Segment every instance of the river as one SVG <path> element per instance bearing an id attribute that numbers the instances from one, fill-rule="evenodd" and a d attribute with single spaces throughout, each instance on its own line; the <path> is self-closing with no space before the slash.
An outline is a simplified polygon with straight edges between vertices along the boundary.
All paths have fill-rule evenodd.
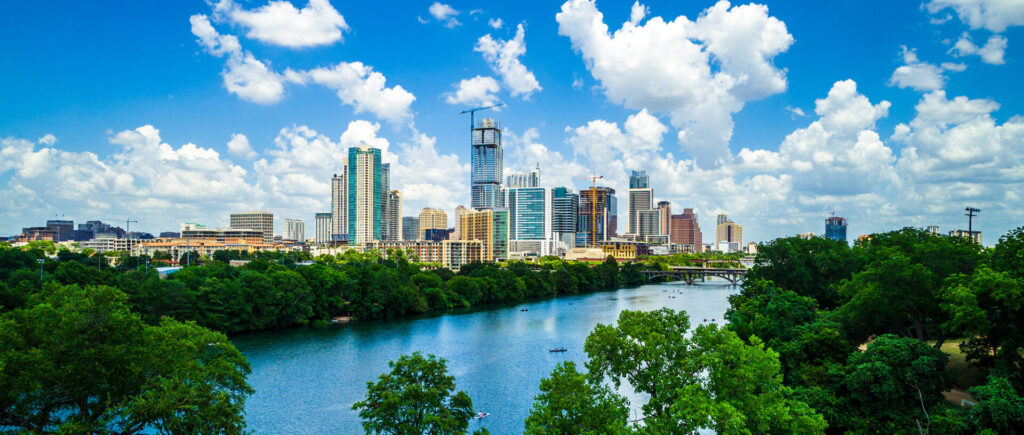
<path id="1" fill-rule="evenodd" d="M 387 362 L 415 351 L 434 354 L 448 360 L 449 373 L 455 376 L 457 389 L 468 392 L 476 409 L 491 413 L 489 417 L 471 422 L 470 431 L 482 426 L 495 434 L 520 434 L 542 378 L 548 376 L 559 361 L 574 360 L 582 371 L 586 356 L 582 349 L 586 337 L 597 323 L 613 324 L 621 310 L 650 310 L 666 307 L 689 312 L 692 326 L 711 318 L 721 323 L 730 296 L 739 290 L 724 281 L 712 281 L 689 286 L 676 283 L 647 285 L 636 288 L 527 302 L 520 305 L 382 322 L 361 322 L 329 328 L 301 328 L 241 335 L 232 340 L 248 359 L 253 370 L 248 380 L 256 392 L 245 402 L 248 428 L 258 434 L 287 434 L 362 433 L 359 417 L 350 407 L 364 396 L 367 382 L 388 370 Z M 624 390 L 635 406 L 644 399 Z M 549 353 L 549 348 L 566 346 L 567 353 Z"/>

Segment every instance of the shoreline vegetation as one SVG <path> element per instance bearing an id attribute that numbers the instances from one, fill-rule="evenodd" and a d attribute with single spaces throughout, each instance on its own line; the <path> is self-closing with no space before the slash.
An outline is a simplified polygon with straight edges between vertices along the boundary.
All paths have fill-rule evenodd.
<path id="1" fill-rule="evenodd" d="M 702 427 L 731 432 L 790 433 L 1024 433 L 1024 226 L 1004 235 L 994 248 L 984 249 L 966 239 L 938 236 L 913 228 L 872 235 L 852 246 L 820 238 L 783 238 L 762 244 L 726 314 L 727 325 L 699 325 L 691 330 L 687 314 L 666 309 L 649 312 L 623 311 L 615 325 L 598 325 L 585 341 L 586 365 L 561 364 L 543 381 L 526 425 L 526 433 L 690 433 Z M 641 270 L 691 262 L 695 257 L 650 258 L 647 262 L 619 264 L 612 259 L 592 265 L 545 258 L 537 265 L 472 263 L 456 273 L 443 269 L 426 270 L 395 252 L 383 260 L 375 253 L 318 258 L 314 265 L 294 267 L 295 258 L 258 257 L 240 268 L 226 265 L 242 253 L 218 253 L 205 264 L 185 268 L 165 279 L 130 267 L 99 270 L 97 259 L 65 251 L 55 253 L 59 261 L 42 261 L 43 249 L 0 248 L 0 430 L 136 433 L 156 428 L 171 432 L 243 432 L 244 399 L 253 392 L 245 380 L 249 365 L 226 336 L 230 334 L 327 322 L 338 315 L 372 320 L 482 308 L 547 297 L 616 289 L 646 283 Z M 466 433 L 472 399 L 456 389 L 458 380 L 448 375 L 444 359 L 414 353 L 398 360 L 368 388 L 371 394 L 355 405 L 367 431 Z M 639 419 L 629 419 L 625 400 L 609 387 L 624 381 L 651 397 Z M 398 419 L 410 415 L 429 415 L 430 409 L 449 409 L 435 419 Z M 950 398 L 967 398 L 973 404 L 952 404 Z M 422 388 L 433 388 L 437 395 L 423 396 Z M 195 412 L 180 413 L 183 402 Z"/>

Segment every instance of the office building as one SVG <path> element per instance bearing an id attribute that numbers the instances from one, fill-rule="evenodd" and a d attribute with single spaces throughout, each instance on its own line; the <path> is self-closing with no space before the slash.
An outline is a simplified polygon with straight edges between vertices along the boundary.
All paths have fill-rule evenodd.
<path id="1" fill-rule="evenodd" d="M 392 190 L 388 193 L 385 224 L 385 233 L 384 240 L 394 241 L 398 241 L 402 240 L 402 218 L 401 193 L 396 190 Z"/>
<path id="2" fill-rule="evenodd" d="M 817 236 L 815 233 L 811 232 L 807 232 L 803 233 L 799 233 L 795 236 L 801 239 L 809 240 L 812 239 Z"/>
<path id="3" fill-rule="evenodd" d="M 499 124 L 493 119 L 488 118 L 480 121 L 472 130 L 471 181 L 471 207 L 476 210 L 500 207 L 502 202 L 501 187 L 501 179 L 503 171 L 502 131 Z"/>
<path id="4" fill-rule="evenodd" d="M 331 212 L 319 212 L 315 214 L 315 242 L 318 244 L 323 244 L 329 242 L 331 239 L 332 229 L 333 225 Z"/>
<path id="5" fill-rule="evenodd" d="M 539 187 L 539 181 L 540 171 L 539 164 L 537 168 L 527 172 L 515 172 L 506 177 L 506 185 L 509 189 L 518 188 L 528 188 Z"/>
<path id="6" fill-rule="evenodd" d="M 647 241 L 652 237 L 660 235 L 660 219 L 661 211 L 657 209 L 648 209 L 644 210 L 639 210 L 636 212 L 637 220 L 636 234 L 639 240 Z"/>
<path id="7" fill-rule="evenodd" d="M 837 241 L 847 242 L 847 221 L 845 218 L 832 215 L 826 219 L 825 230 L 825 237 Z"/>
<path id="8" fill-rule="evenodd" d="M 686 249 L 692 249 L 692 252 L 703 252 L 704 246 L 702 239 L 702 234 L 697 219 L 697 217 L 692 208 L 685 208 L 682 214 L 672 215 L 670 220 L 669 237 L 670 243 L 681 245 Z"/>
<path id="9" fill-rule="evenodd" d="M 191 223 L 182 224 L 182 228 L 180 232 L 180 238 L 185 239 L 206 239 L 224 242 L 231 240 L 238 240 L 253 244 L 266 243 L 264 237 L 264 232 L 252 229 L 218 228 L 208 228 L 204 225 L 200 225 Z"/>
<path id="10" fill-rule="evenodd" d="M 639 212 L 653 209 L 653 191 L 649 186 L 649 178 L 643 170 L 640 171 L 634 170 L 631 174 L 629 183 L 630 187 L 628 194 L 628 224 L 627 233 L 635 235 L 650 235 L 657 234 L 657 228 L 650 232 L 641 232 L 639 224 Z"/>
<path id="11" fill-rule="evenodd" d="M 725 214 L 718 214 L 717 216 L 716 223 L 716 227 L 728 221 L 727 215 Z"/>
<path id="12" fill-rule="evenodd" d="M 46 228 L 56 231 L 57 237 L 57 241 L 66 241 L 71 240 L 72 233 L 74 230 L 74 225 L 73 221 L 67 220 L 48 220 L 46 223 Z"/>
<path id="13" fill-rule="evenodd" d="M 387 189 L 389 166 L 382 163 L 380 149 L 366 146 L 349 148 L 347 172 L 347 211 L 348 225 L 347 238 L 352 243 L 362 244 L 369 241 L 382 240 L 389 192 Z"/>
<path id="14" fill-rule="evenodd" d="M 47 241 L 58 242 L 58 235 L 57 231 L 46 227 L 28 227 L 22 229 L 22 233 L 11 240 L 16 243 L 22 243 L 34 241 Z"/>
<path id="15" fill-rule="evenodd" d="M 982 244 L 981 232 L 976 230 L 970 231 L 959 229 L 954 229 L 947 234 L 951 237 L 961 237 L 966 238 L 972 240 L 979 245 Z"/>
<path id="16" fill-rule="evenodd" d="M 428 229 L 424 230 L 423 240 L 439 242 L 445 240 L 449 240 L 453 229 L 447 228 L 443 229 Z"/>
<path id="17" fill-rule="evenodd" d="M 509 252 L 532 253 L 542 256 L 554 254 L 556 249 L 553 237 L 552 224 L 552 208 L 553 204 L 552 189 L 539 187 L 509 188 L 507 195 L 507 207 L 509 215 Z"/>
<path id="18" fill-rule="evenodd" d="M 588 188 L 579 194 L 580 201 L 576 242 L 576 247 L 583 247 L 590 246 L 593 241 L 605 241 L 617 236 L 617 201 L 615 195 L 615 190 L 609 187 Z"/>
<path id="19" fill-rule="evenodd" d="M 453 217 L 454 221 L 454 231 L 452 235 L 453 240 L 457 239 L 460 232 L 460 228 L 461 214 L 467 210 L 464 206 L 460 205 L 455 208 Z"/>
<path id="20" fill-rule="evenodd" d="M 343 166 L 341 175 L 333 174 L 331 181 L 331 219 L 330 240 L 335 241 L 348 241 L 348 164 L 346 158 Z"/>
<path id="21" fill-rule="evenodd" d="M 167 231 L 163 232 L 160 232 L 158 237 L 161 238 L 178 238 L 182 237 L 180 232 Z"/>
<path id="22" fill-rule="evenodd" d="M 404 216 L 402 219 L 402 241 L 413 241 L 419 239 L 419 218 L 414 216 Z"/>
<path id="23" fill-rule="evenodd" d="M 661 201 L 657 203 L 659 215 L 659 235 L 663 235 L 667 237 L 670 233 L 671 211 L 671 206 L 669 201 Z"/>
<path id="24" fill-rule="evenodd" d="M 300 219 L 286 219 L 282 219 L 283 227 L 283 239 L 301 242 L 305 242 L 305 222 Z"/>
<path id="25" fill-rule="evenodd" d="M 248 212 L 234 213 L 230 214 L 230 229 L 248 229 L 262 232 L 263 243 L 272 243 L 274 235 L 274 222 L 273 213 L 261 211 L 252 211 Z"/>
<path id="26" fill-rule="evenodd" d="M 560 255 L 572 249 L 576 246 L 576 234 L 578 229 L 578 225 L 580 201 L 579 194 L 575 193 L 570 189 L 565 187 L 556 187 L 551 190 L 551 226 L 552 238 L 556 241 Z"/>
<path id="27" fill-rule="evenodd" d="M 928 225 L 926 229 L 927 232 L 934 235 L 939 235 L 940 231 L 939 226 L 935 225 Z"/>
<path id="28" fill-rule="evenodd" d="M 120 252 L 131 251 L 133 246 L 134 246 L 142 242 L 136 239 L 109 237 L 103 237 L 81 242 L 81 249 L 90 249 L 98 253 L 111 252 Z"/>
<path id="29" fill-rule="evenodd" d="M 75 241 L 89 240 L 93 238 L 108 237 L 120 238 L 125 236 L 125 230 L 119 227 L 114 226 L 98 221 L 87 221 L 86 223 L 78 225 L 78 232 L 74 235 Z"/>
<path id="30" fill-rule="evenodd" d="M 742 244 L 742 227 L 727 218 L 726 214 L 719 214 L 717 220 L 718 224 L 716 227 L 716 239 L 715 243 L 719 250 L 723 252 L 732 252 L 739 249 Z M 728 249 L 724 250 L 722 248 L 723 243 L 727 244 Z"/>
<path id="31" fill-rule="evenodd" d="M 419 224 L 418 239 L 425 239 L 426 230 L 431 229 L 447 229 L 448 227 L 446 214 L 443 210 L 427 207 L 421 210 L 418 220 Z"/>
<path id="32" fill-rule="evenodd" d="M 484 261 L 502 261 L 507 259 L 508 229 L 508 209 L 484 209 L 482 210 L 468 210 L 461 214 L 459 241 L 480 241 L 484 243 Z"/>
<path id="33" fill-rule="evenodd" d="M 637 171 L 638 170 L 633 170 L 630 177 L 629 184 L 629 189 L 645 189 L 650 188 L 649 183 L 649 178 L 647 175 L 645 170 Z"/>

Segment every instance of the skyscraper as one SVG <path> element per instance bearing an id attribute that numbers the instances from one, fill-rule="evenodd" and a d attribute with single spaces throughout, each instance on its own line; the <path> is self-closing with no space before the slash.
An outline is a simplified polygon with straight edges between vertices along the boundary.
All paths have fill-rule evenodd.
<path id="1" fill-rule="evenodd" d="M 360 244 L 370 241 L 381 240 L 383 236 L 387 194 L 386 169 L 381 161 L 381 149 L 364 146 L 349 148 L 347 193 L 348 237 L 350 241 Z"/>
<path id="2" fill-rule="evenodd" d="M 315 240 L 317 244 L 322 244 L 331 240 L 332 222 L 332 213 L 328 212 L 319 212 L 315 214 Z"/>
<path id="3" fill-rule="evenodd" d="M 499 207 L 502 201 L 500 188 L 503 171 L 502 132 L 499 124 L 493 119 L 488 118 L 482 120 L 472 129 L 471 182 L 471 208 L 476 209 L 485 209 Z"/>
<path id="4" fill-rule="evenodd" d="M 570 189 L 565 187 L 557 187 L 552 189 L 551 224 L 552 237 L 558 242 L 561 250 L 568 250 L 576 247 L 576 235 L 579 215 L 580 199 L 579 194 L 575 193 Z"/>
<path id="5" fill-rule="evenodd" d="M 609 187 L 588 188 L 579 194 L 580 201 L 576 242 L 577 246 L 588 246 L 595 241 L 604 241 L 616 236 L 617 218 L 617 201 L 615 195 L 615 190 Z"/>
<path id="6" fill-rule="evenodd" d="M 290 219 L 286 218 L 282 220 L 283 222 L 283 239 L 301 242 L 305 241 L 305 222 L 300 219 Z"/>
<path id="7" fill-rule="evenodd" d="M 57 241 L 66 241 L 71 240 L 71 237 L 74 230 L 74 223 L 70 220 L 49 220 L 45 223 L 47 229 L 55 231 L 57 235 Z"/>
<path id="8" fill-rule="evenodd" d="M 630 179 L 630 189 L 644 189 L 649 188 L 649 178 L 644 170 L 636 171 L 638 170 L 633 170 Z"/>
<path id="9" fill-rule="evenodd" d="M 402 240 L 407 241 L 411 241 L 418 240 L 419 236 L 419 221 L 418 217 L 412 216 L 402 217 Z"/>
<path id="10" fill-rule="evenodd" d="M 331 180 L 332 193 L 331 196 L 331 226 L 329 239 L 335 241 L 348 240 L 348 175 L 348 164 L 346 159 L 342 171 L 342 175 L 334 174 Z"/>
<path id="11" fill-rule="evenodd" d="M 833 240 L 845 242 L 847 235 L 847 221 L 845 218 L 832 215 L 825 220 L 825 237 Z"/>
<path id="12" fill-rule="evenodd" d="M 464 206 L 460 205 L 455 208 L 453 217 L 454 223 L 454 231 L 452 234 L 452 240 L 458 240 L 460 232 L 460 228 L 461 214 L 468 210 Z"/>
<path id="13" fill-rule="evenodd" d="M 260 211 L 249 211 L 251 212 L 234 213 L 230 214 L 230 229 L 249 229 L 262 232 L 264 243 L 272 243 L 274 236 L 274 221 L 272 213 Z"/>
<path id="14" fill-rule="evenodd" d="M 671 211 L 671 207 L 670 202 L 666 201 L 658 201 L 659 221 L 659 235 L 670 235 Z"/>
<path id="15" fill-rule="evenodd" d="M 716 226 L 724 223 L 728 221 L 727 215 L 725 214 L 718 214 L 717 217 L 716 222 Z"/>
<path id="16" fill-rule="evenodd" d="M 426 230 L 431 229 L 447 229 L 447 215 L 443 210 L 427 207 L 421 210 L 418 221 L 419 223 L 419 228 L 417 238 L 419 240 L 425 239 Z"/>
<path id="17" fill-rule="evenodd" d="M 732 221 L 724 214 L 719 214 L 717 221 L 720 222 L 716 226 L 716 240 L 715 245 L 718 250 L 725 252 L 730 252 L 739 250 L 742 245 L 742 227 Z M 723 249 L 723 243 L 725 243 L 725 249 Z"/>
<path id="18" fill-rule="evenodd" d="M 694 252 L 703 252 L 702 234 L 697 221 L 697 217 L 691 208 L 685 208 L 682 214 L 672 215 L 670 225 L 670 242 L 674 244 L 678 244 L 692 247 Z"/>
<path id="19" fill-rule="evenodd" d="M 396 190 L 391 190 L 388 195 L 387 202 L 385 224 L 385 235 L 384 240 L 395 241 L 402 240 L 402 224 L 401 220 L 402 216 L 401 193 Z"/>
<path id="20" fill-rule="evenodd" d="M 500 208 L 475 211 L 469 210 L 461 214 L 460 230 L 459 239 L 463 241 L 469 241 L 476 240 L 485 242 L 483 258 L 488 261 L 501 261 L 507 259 L 508 229 L 508 210 Z"/>
<path id="21" fill-rule="evenodd" d="M 516 252 L 533 252 L 542 256 L 551 255 L 553 250 L 552 227 L 552 190 L 548 188 L 536 187 L 509 188 L 507 196 L 507 207 L 509 214 L 509 250 Z"/>
<path id="22" fill-rule="evenodd" d="M 515 172 L 506 177 L 506 184 L 509 189 L 514 188 L 537 187 L 539 186 L 539 181 L 540 171 L 539 166 L 535 169 L 525 172 Z"/>

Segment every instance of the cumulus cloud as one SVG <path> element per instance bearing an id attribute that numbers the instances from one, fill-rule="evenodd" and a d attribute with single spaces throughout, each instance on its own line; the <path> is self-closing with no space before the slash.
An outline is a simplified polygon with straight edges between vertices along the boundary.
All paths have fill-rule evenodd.
<path id="1" fill-rule="evenodd" d="M 904 64 L 895 70 L 889 80 L 889 86 L 896 86 L 900 88 L 910 88 L 920 91 L 928 91 L 942 89 L 946 83 L 946 78 L 943 74 L 943 68 L 929 63 L 920 61 L 917 56 L 915 50 L 909 49 L 905 46 L 901 46 L 902 56 Z"/>
<path id="2" fill-rule="evenodd" d="M 456 89 L 454 93 L 447 93 L 445 101 L 449 104 L 460 104 L 477 106 L 494 105 L 497 101 L 497 97 L 493 94 L 500 90 L 498 82 L 491 76 L 478 76 L 468 79 L 463 79 L 459 83 L 454 85 Z"/>
<path id="3" fill-rule="evenodd" d="M 428 10 L 431 16 L 438 21 L 444 23 L 445 27 L 453 28 L 462 24 L 455 18 L 461 13 L 449 5 L 438 2 L 435 2 L 429 6 Z"/>
<path id="4" fill-rule="evenodd" d="M 233 134 L 227 145 L 229 154 L 235 157 L 249 160 L 254 158 L 258 155 L 252 148 L 246 135 L 238 133 L 239 134 Z"/>
<path id="5" fill-rule="evenodd" d="M 1004 56 L 1008 42 L 1006 38 L 999 35 L 992 35 L 983 46 L 979 47 L 971 40 L 970 35 L 965 32 L 949 51 L 953 56 L 962 57 L 975 55 L 980 56 L 983 62 L 997 65 L 1005 63 Z"/>
<path id="6" fill-rule="evenodd" d="M 521 96 L 526 100 L 533 92 L 538 92 L 542 89 L 532 72 L 527 69 L 521 62 L 519 58 L 526 53 L 525 32 L 523 25 L 519 24 L 515 35 L 512 39 L 505 41 L 493 38 L 488 34 L 480 38 L 475 45 L 474 50 L 481 53 L 492 69 L 496 74 L 500 75 L 505 86 L 510 92 L 512 96 Z"/>
<path id="7" fill-rule="evenodd" d="M 488 20 L 488 25 L 494 29 L 501 29 L 503 26 L 503 22 L 501 18 L 492 18 Z"/>
<path id="8" fill-rule="evenodd" d="M 929 13 L 936 14 L 948 8 L 953 9 L 961 21 L 974 29 L 984 28 L 993 32 L 1002 32 L 1011 26 L 1024 25 L 1024 11 L 1019 0 L 933 0 L 927 3 Z"/>
<path id="9" fill-rule="evenodd" d="M 52 146 L 53 145 L 57 142 L 57 138 L 53 135 L 48 133 L 49 134 L 46 134 L 42 137 L 37 140 L 37 143 L 44 145 Z"/>
<path id="10" fill-rule="evenodd" d="M 343 16 L 326 0 L 311 0 L 301 9 L 296 9 L 290 1 L 277 0 L 250 11 L 245 10 L 231 0 L 222 0 L 214 6 L 215 17 L 223 17 L 235 24 L 250 29 L 245 36 L 265 43 L 293 48 L 311 47 L 330 44 L 342 40 L 342 32 L 350 30 Z"/>
<path id="11" fill-rule="evenodd" d="M 768 15 L 767 6 L 751 4 L 733 7 L 724 0 L 707 9 L 694 22 L 682 15 L 669 22 L 660 17 L 645 19 L 648 9 L 638 3 L 632 8 L 630 20 L 612 34 L 593 0 L 571 0 L 564 3 L 556 16 L 560 34 L 569 37 L 575 50 L 580 52 L 591 74 L 599 81 L 608 100 L 633 109 L 645 109 L 670 116 L 684 150 L 705 166 L 715 166 L 729 159 L 728 143 L 733 127 L 731 115 L 741 110 L 745 102 L 770 96 L 786 89 L 785 71 L 774 66 L 774 57 L 787 50 L 794 40 L 783 22 Z"/>
<path id="12" fill-rule="evenodd" d="M 354 106 L 356 114 L 366 111 L 370 112 L 380 118 L 395 122 L 411 117 L 410 106 L 415 99 L 414 95 L 399 85 L 386 87 L 386 77 L 371 66 L 358 62 L 341 62 L 329 68 L 322 67 L 306 71 L 286 71 L 285 75 L 290 81 L 302 84 L 313 82 L 337 91 L 337 95 L 343 104 Z"/>
<path id="13" fill-rule="evenodd" d="M 262 104 L 272 104 L 281 100 L 284 93 L 284 77 L 270 70 L 267 65 L 253 56 L 250 52 L 243 50 L 236 37 L 232 35 L 221 35 L 211 24 L 208 17 L 204 15 L 193 15 L 190 19 L 192 33 L 197 37 L 200 44 L 209 53 L 217 57 L 227 57 L 224 69 L 221 74 L 227 90 L 246 101 Z"/>

